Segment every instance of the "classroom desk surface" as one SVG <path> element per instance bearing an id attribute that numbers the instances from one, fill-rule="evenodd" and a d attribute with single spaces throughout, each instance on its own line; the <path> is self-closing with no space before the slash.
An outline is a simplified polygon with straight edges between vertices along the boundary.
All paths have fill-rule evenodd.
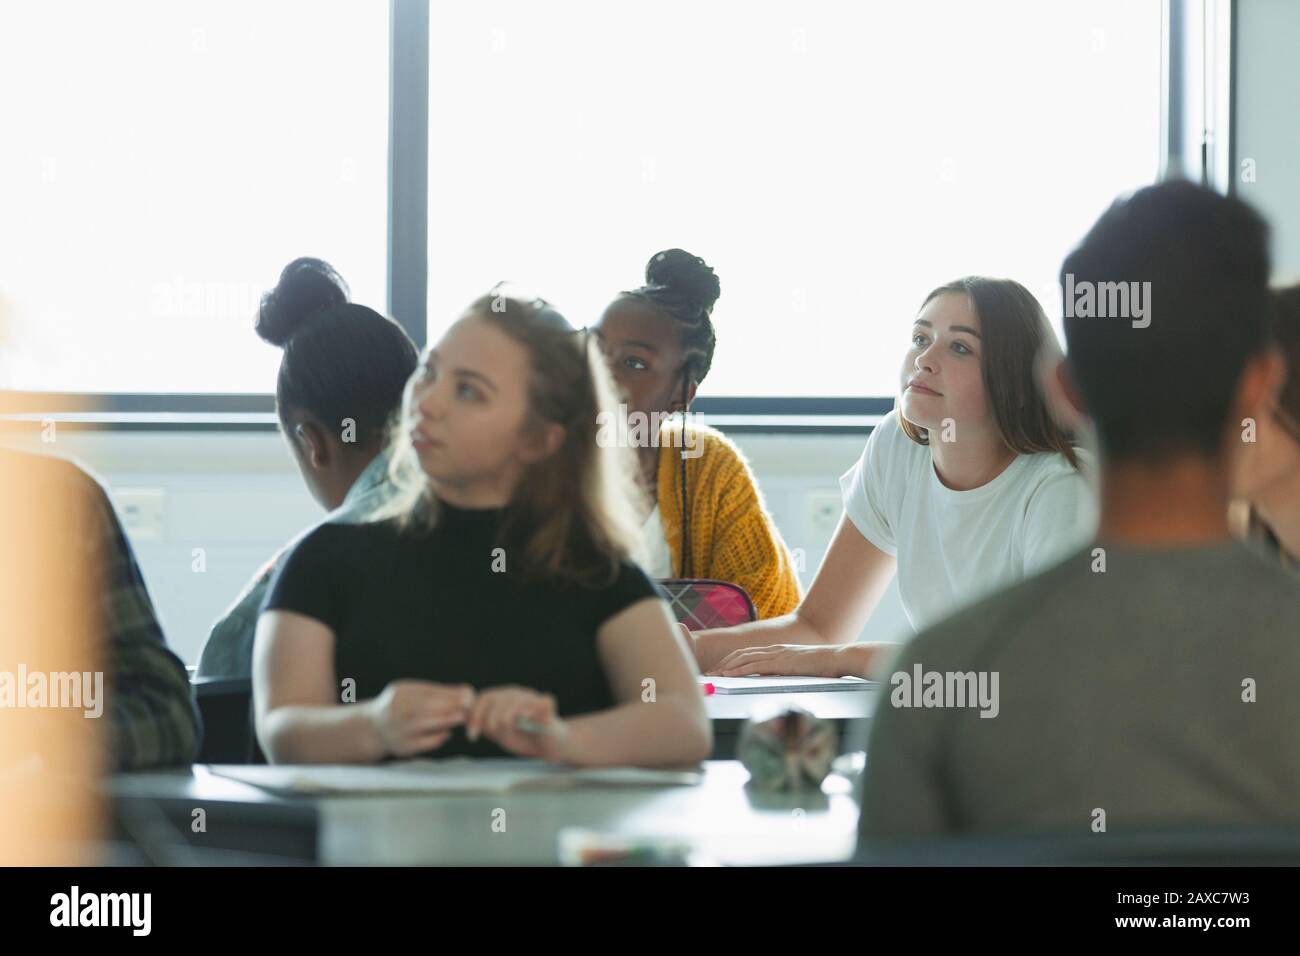
<path id="1" fill-rule="evenodd" d="M 117 775 L 109 786 L 116 814 L 136 820 L 166 816 L 172 838 L 183 838 L 191 846 L 227 850 L 271 852 L 329 865 L 555 865 L 558 834 L 568 826 L 628 837 L 667 837 L 689 842 L 703 861 L 737 865 L 843 861 L 853 853 L 859 809 L 853 787 L 843 776 L 830 776 L 821 791 L 771 795 L 754 792 L 746 784 L 748 774 L 736 761 L 707 761 L 702 784 L 690 787 L 584 788 L 467 795 L 285 796 L 218 776 L 205 764 L 187 770 Z M 193 810 L 205 809 L 207 832 L 192 833 Z"/>

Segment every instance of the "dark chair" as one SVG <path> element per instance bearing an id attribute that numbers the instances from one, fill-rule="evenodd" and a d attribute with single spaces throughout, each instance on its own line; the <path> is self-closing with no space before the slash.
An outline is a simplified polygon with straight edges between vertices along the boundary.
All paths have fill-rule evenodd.
<path id="1" fill-rule="evenodd" d="M 254 734 L 251 678 L 198 678 L 192 681 L 197 704 L 203 724 L 203 739 L 197 763 L 267 763 Z"/>

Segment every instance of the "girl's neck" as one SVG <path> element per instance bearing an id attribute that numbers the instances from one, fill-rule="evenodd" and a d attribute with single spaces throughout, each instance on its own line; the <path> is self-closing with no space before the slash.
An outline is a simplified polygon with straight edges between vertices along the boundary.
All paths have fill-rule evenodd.
<path id="1" fill-rule="evenodd" d="M 638 461 L 645 486 L 653 500 L 656 493 L 657 485 L 657 477 L 660 448 L 655 446 L 637 448 Z"/>
<path id="2" fill-rule="evenodd" d="M 372 451 L 360 452 L 346 456 L 340 460 L 340 464 L 335 497 L 337 502 L 331 504 L 331 508 L 336 508 L 341 506 L 361 475 L 374 460 L 380 449 L 376 448 Z"/>
<path id="3" fill-rule="evenodd" d="M 453 482 L 429 479 L 429 488 L 432 494 L 445 503 L 456 508 L 467 509 L 480 509 L 503 508 L 509 502 L 510 492 L 493 484 L 481 482 Z"/>
<path id="4" fill-rule="evenodd" d="M 939 479 L 944 486 L 952 490 L 961 491 L 971 490 L 983 486 L 997 477 L 1016 459 L 1017 453 L 1008 447 L 998 434 L 969 437 L 959 442 L 935 441 L 933 428 L 930 432 L 930 445 L 934 466 Z"/>

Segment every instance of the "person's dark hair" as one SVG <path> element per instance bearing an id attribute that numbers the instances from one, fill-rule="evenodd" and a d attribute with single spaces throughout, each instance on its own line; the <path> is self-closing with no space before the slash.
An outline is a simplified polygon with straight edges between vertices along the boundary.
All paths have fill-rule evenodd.
<path id="1" fill-rule="evenodd" d="M 333 267 L 318 259 L 300 257 L 285 267 L 275 288 L 262 297 L 255 327 L 259 337 L 283 350 L 277 381 L 277 410 L 284 426 L 295 411 L 312 417 L 333 433 L 347 419 L 354 420 L 357 447 L 368 450 L 383 442 L 390 419 L 400 411 L 404 385 L 418 364 L 417 350 L 405 331 L 391 320 L 369 308 L 348 301 L 349 290 Z"/>
<path id="2" fill-rule="evenodd" d="M 1185 181 L 1172 181 L 1145 188 L 1114 203 L 1066 258 L 1059 273 L 1063 289 L 1085 283 L 1148 283 L 1146 326 L 1137 328 L 1127 317 L 1080 317 L 1067 300 L 1064 324 L 1070 366 L 1105 453 L 1111 459 L 1155 462 L 1187 453 L 1211 459 L 1218 457 L 1231 403 L 1247 360 L 1266 346 L 1270 325 L 1268 226 L 1247 204 Z"/>
<path id="3" fill-rule="evenodd" d="M 1079 464 L 1070 436 L 1054 421 L 1035 379 L 1035 361 L 1052 332 L 1039 301 L 1020 283 L 1010 280 L 968 275 L 932 290 L 921 303 L 921 309 L 943 294 L 966 295 L 980 322 L 981 372 L 988 404 L 1006 446 L 1020 454 L 1060 452 L 1075 469 Z M 921 444 L 929 444 L 927 431 L 899 416 L 900 427 L 909 438 Z"/>
<path id="4" fill-rule="evenodd" d="M 701 384 L 711 367 L 716 341 L 711 313 L 720 295 L 720 281 L 712 268 L 701 258 L 681 249 L 674 248 L 655 253 L 645 267 L 645 285 L 622 294 L 651 304 L 681 325 L 681 345 L 687 356 L 683 369 L 683 393 L 693 384 Z"/>

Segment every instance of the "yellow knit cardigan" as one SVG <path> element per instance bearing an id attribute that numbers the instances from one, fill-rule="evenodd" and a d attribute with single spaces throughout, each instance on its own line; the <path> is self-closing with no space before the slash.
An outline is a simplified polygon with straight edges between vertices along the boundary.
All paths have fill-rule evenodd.
<path id="1" fill-rule="evenodd" d="M 792 557 L 765 505 L 747 461 L 735 444 L 711 427 L 693 424 L 687 427 L 683 446 L 682 425 L 674 421 L 661 427 L 657 480 L 657 496 L 663 528 L 671 555 L 674 574 L 681 575 L 681 483 L 679 468 L 685 464 L 687 481 L 689 536 L 691 552 L 690 577 L 715 579 L 738 584 L 749 593 L 760 619 L 790 613 L 800 602 L 802 593 Z M 683 450 L 697 457 L 681 458 Z"/>

